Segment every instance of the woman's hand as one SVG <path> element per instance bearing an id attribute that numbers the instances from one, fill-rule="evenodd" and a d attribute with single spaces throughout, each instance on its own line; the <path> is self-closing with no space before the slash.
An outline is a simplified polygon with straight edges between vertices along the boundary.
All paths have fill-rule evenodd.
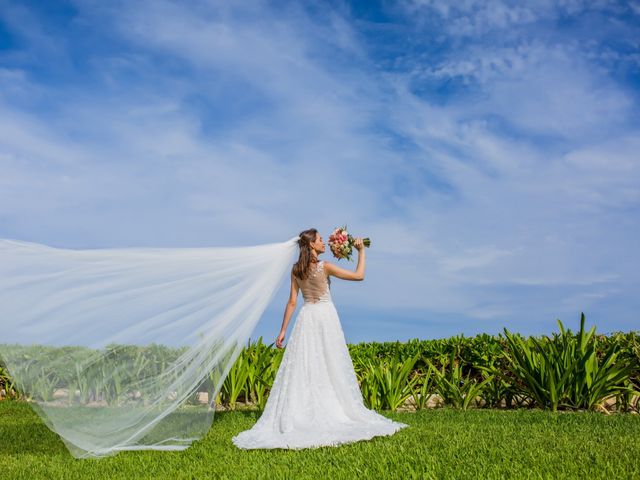
<path id="1" fill-rule="evenodd" d="M 285 332 L 280 332 L 280 333 L 276 340 L 276 347 L 278 348 L 282 348 L 282 345 L 285 338 Z"/>
<path id="2" fill-rule="evenodd" d="M 360 252 L 364 248 L 364 244 L 363 243 L 362 238 L 358 237 L 355 240 L 354 245 L 356 249 Z"/>

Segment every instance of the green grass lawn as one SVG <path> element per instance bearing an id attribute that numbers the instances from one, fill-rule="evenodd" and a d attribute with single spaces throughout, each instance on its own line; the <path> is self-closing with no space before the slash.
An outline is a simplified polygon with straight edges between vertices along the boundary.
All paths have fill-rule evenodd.
<path id="1" fill-rule="evenodd" d="M 151 479 L 168 478 L 311 478 L 315 479 L 334 478 L 384 479 L 429 478 L 640 478 L 640 415 L 623 414 L 607 416 L 588 412 L 554 413 L 537 410 L 481 410 L 457 411 L 449 408 L 428 410 L 412 413 L 384 413 L 388 417 L 411 425 L 391 436 L 335 447 L 301 450 L 263 450 L 245 451 L 237 449 L 230 440 L 235 434 L 252 426 L 258 415 L 257 411 L 218 412 L 207 436 L 183 452 L 125 451 L 108 458 L 79 460 L 71 456 L 58 436 L 47 428 L 33 410 L 24 402 L 1 401 L 0 406 L 0 478 L 14 479 L 31 478 Z"/>

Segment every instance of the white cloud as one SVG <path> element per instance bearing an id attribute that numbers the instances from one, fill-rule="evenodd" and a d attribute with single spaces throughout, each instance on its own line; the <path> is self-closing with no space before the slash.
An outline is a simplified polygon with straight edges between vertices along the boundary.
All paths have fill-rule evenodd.
<path id="1" fill-rule="evenodd" d="M 5 224 L 4 234 L 70 246 L 231 244 L 247 244 L 284 239 L 311 225 L 326 233 L 345 220 L 357 234 L 372 237 L 366 282 L 334 285 L 334 296 L 340 303 L 395 313 L 396 308 L 424 311 L 426 317 L 461 315 L 472 329 L 493 319 L 526 322 L 539 315 L 572 313 L 583 300 L 593 306 L 637 283 L 637 218 L 627 212 L 639 206 L 638 128 L 633 116 L 637 100 L 576 45 L 523 40 L 498 46 L 481 43 L 445 52 L 437 65 L 425 64 L 417 54 L 409 73 L 380 71 L 368 52 L 375 52 L 344 14 L 329 12 L 320 20 L 293 6 L 277 13 L 261 3 L 239 6 L 155 2 L 113 5 L 80 3 L 81 22 L 100 25 L 103 38 L 116 38 L 120 49 L 92 55 L 89 63 L 98 82 L 82 91 L 36 82 L 27 69 L 4 67 L 0 74 L 0 157 L 0 216 Z M 457 25 L 466 36 L 533 24 L 545 13 L 500 2 L 460 3 L 455 9 L 437 4 L 449 35 Z M 416 83 L 462 79 L 477 89 L 439 99 L 415 93 Z"/>

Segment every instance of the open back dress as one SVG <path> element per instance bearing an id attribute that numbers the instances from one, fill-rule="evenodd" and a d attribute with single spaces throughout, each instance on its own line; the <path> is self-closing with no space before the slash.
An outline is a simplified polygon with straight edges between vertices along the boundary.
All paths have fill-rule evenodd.
<path id="1" fill-rule="evenodd" d="M 240 449 L 267 449 L 274 448 L 297 449 L 336 445 L 370 439 L 376 436 L 389 435 L 409 425 L 393 421 L 378 413 L 365 407 L 339 318 L 330 293 L 330 280 L 324 269 L 324 261 L 320 261 L 312 267 L 309 277 L 303 280 L 295 278 L 303 294 L 304 302 L 298 313 L 278 371 L 262 414 L 253 427 L 240 433 L 231 440 Z"/>

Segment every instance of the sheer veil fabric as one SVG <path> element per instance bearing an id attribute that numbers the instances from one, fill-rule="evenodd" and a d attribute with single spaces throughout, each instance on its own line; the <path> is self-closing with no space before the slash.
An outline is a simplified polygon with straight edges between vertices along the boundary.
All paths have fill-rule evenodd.
<path id="1" fill-rule="evenodd" d="M 74 250 L 0 238 L 0 358 L 18 387 L 32 400 L 30 404 L 50 429 L 59 434 L 71 454 L 77 458 L 106 457 L 123 450 L 182 450 L 206 434 L 213 420 L 215 399 L 227 374 L 290 268 L 298 249 L 298 235 L 285 242 L 243 247 L 185 248 L 123 248 Z M 198 401 L 203 391 L 209 392 L 208 404 Z"/>

